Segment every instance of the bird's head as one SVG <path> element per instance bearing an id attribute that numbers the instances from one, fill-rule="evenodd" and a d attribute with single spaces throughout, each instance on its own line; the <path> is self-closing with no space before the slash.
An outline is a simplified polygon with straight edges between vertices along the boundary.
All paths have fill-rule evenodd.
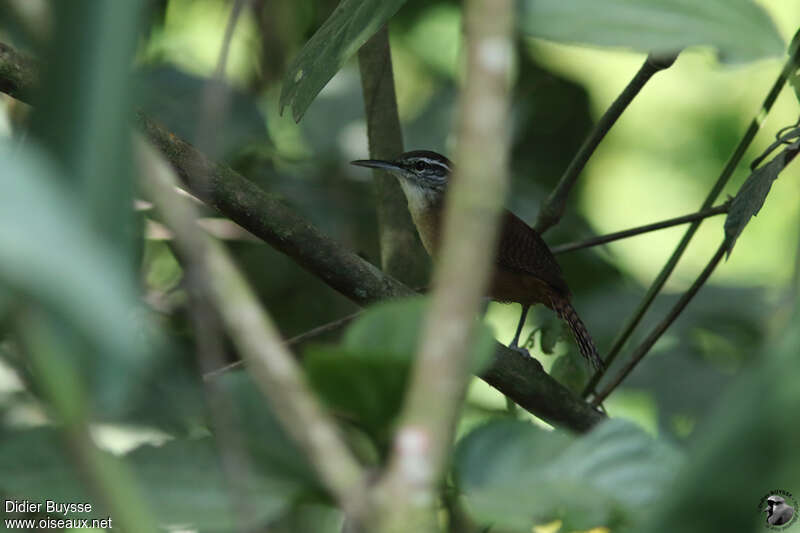
<path id="1" fill-rule="evenodd" d="M 453 168 L 451 161 L 438 153 L 430 151 L 419 150 L 404 153 L 393 160 L 363 160 L 351 161 L 353 165 L 386 170 L 398 178 L 401 185 L 412 208 L 418 207 L 422 208 L 441 203 Z"/>

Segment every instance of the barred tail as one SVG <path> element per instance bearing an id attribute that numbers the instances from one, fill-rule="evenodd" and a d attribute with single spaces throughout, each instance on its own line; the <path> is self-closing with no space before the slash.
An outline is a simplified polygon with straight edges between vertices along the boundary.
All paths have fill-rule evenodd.
<path id="1" fill-rule="evenodd" d="M 566 298 L 552 298 L 552 306 L 558 316 L 568 324 L 570 328 L 581 353 L 590 363 L 596 369 L 601 369 L 604 365 L 591 336 L 575 310 Z"/>

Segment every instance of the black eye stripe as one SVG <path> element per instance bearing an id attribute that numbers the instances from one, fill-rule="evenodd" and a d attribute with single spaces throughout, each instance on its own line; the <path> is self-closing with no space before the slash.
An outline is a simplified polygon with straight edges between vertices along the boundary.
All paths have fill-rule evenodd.
<path id="1" fill-rule="evenodd" d="M 448 174 L 451 170 L 449 166 L 440 161 L 424 158 L 420 158 L 411 163 L 411 167 L 420 172 L 427 169 L 436 174 L 443 176 Z"/>

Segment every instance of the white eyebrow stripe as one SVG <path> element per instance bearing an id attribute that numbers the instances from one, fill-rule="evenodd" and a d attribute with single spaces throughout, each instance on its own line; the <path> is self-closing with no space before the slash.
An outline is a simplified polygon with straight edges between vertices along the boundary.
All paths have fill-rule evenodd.
<path id="1" fill-rule="evenodd" d="M 422 161 L 434 166 L 438 166 L 445 169 L 449 173 L 452 169 L 443 161 L 438 159 L 434 159 L 426 157 L 419 157 L 414 160 L 417 161 Z"/>

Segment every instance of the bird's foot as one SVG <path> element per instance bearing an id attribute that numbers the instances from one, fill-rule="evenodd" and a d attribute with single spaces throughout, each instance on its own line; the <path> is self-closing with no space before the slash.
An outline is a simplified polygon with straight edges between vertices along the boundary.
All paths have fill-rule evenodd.
<path id="1" fill-rule="evenodd" d="M 532 357 L 528 349 L 524 347 L 520 346 L 515 342 L 512 342 L 512 343 L 508 345 L 508 348 L 519 353 L 524 356 L 528 357 Z"/>

